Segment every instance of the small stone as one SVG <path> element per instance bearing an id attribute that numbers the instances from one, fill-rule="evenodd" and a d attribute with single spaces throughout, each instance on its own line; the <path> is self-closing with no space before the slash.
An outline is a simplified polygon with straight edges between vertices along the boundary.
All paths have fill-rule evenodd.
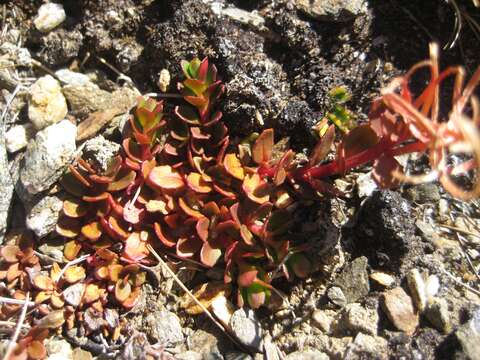
<path id="1" fill-rule="evenodd" d="M 471 319 L 460 327 L 455 333 L 456 336 L 459 341 L 463 351 L 466 356 L 471 359 L 475 360 L 479 358 L 480 350 L 480 309 L 478 306 L 474 311 Z"/>
<path id="2" fill-rule="evenodd" d="M 5 125 L 0 118 L 0 195 L 0 244 L 3 244 L 4 237 L 7 229 L 11 205 L 12 195 L 13 197 L 14 188 L 11 173 L 10 175 L 7 153 L 5 143 Z"/>
<path id="3" fill-rule="evenodd" d="M 149 337 L 167 347 L 173 347 L 183 342 L 184 339 L 179 319 L 174 313 L 167 311 L 157 311 L 147 315 L 144 321 L 144 326 L 148 329 L 147 334 Z"/>
<path id="4" fill-rule="evenodd" d="M 50 125 L 58 122 L 64 119 L 68 112 L 67 105 L 64 95 L 63 96 L 59 82 L 50 75 L 46 75 L 38 79 L 30 88 L 30 96 L 28 110 L 28 115 L 30 120 L 38 131 Z"/>
<path id="5" fill-rule="evenodd" d="M 433 183 L 424 183 L 426 184 L 421 184 L 411 187 L 407 189 L 406 194 L 409 199 L 410 200 L 415 203 L 423 204 L 428 203 L 437 203 L 441 197 L 438 184 Z"/>
<path id="6" fill-rule="evenodd" d="M 188 350 L 188 351 L 178 354 L 175 355 L 175 359 L 180 360 L 201 360 L 203 359 L 202 354 L 199 353 L 194 351 Z"/>
<path id="7" fill-rule="evenodd" d="M 382 308 L 392 323 L 397 329 L 410 335 L 414 333 L 419 323 L 419 317 L 414 308 L 413 301 L 401 287 L 396 287 L 396 288 L 389 290 L 383 294 L 382 300 Z"/>
<path id="8" fill-rule="evenodd" d="M 223 359 L 223 355 L 219 349 L 220 345 L 219 338 L 212 334 L 203 330 L 196 330 L 193 334 L 189 336 L 187 340 L 188 348 L 201 354 L 203 359 Z"/>
<path id="9" fill-rule="evenodd" d="M 345 306 L 347 304 L 347 300 L 341 288 L 336 286 L 331 286 L 327 291 L 327 295 L 330 301 L 334 304 L 341 307 Z"/>
<path id="10" fill-rule="evenodd" d="M 436 296 L 440 288 L 440 281 L 437 275 L 430 275 L 427 279 L 425 283 L 425 291 L 427 298 L 428 299 L 432 297 Z"/>
<path id="11" fill-rule="evenodd" d="M 367 309 L 357 303 L 351 303 L 353 304 L 348 304 L 345 308 L 341 318 L 341 326 L 355 334 L 361 332 L 372 335 L 377 335 L 378 323 L 379 319 L 378 312 L 374 309 Z"/>
<path id="12" fill-rule="evenodd" d="M 326 354 L 317 350 L 305 350 L 303 351 L 296 351 L 291 353 L 287 355 L 285 359 L 288 360 L 328 360 L 331 358 Z"/>
<path id="13" fill-rule="evenodd" d="M 114 142 L 105 139 L 103 136 L 99 135 L 85 142 L 85 145 L 83 149 L 83 158 L 87 160 L 100 174 L 105 174 L 109 170 L 120 150 L 121 146 Z"/>
<path id="14" fill-rule="evenodd" d="M 211 303 L 211 310 L 214 315 L 227 327 L 230 322 L 231 318 L 235 310 L 233 305 L 225 296 L 221 295 L 216 297 L 215 297 Z"/>
<path id="15" fill-rule="evenodd" d="M 158 84 L 160 91 L 165 92 L 167 91 L 170 84 L 171 78 L 169 71 L 166 69 L 162 69 L 160 72 L 159 77 Z"/>
<path id="16" fill-rule="evenodd" d="M 50 126 L 36 134 L 35 138 L 30 141 L 27 147 L 24 163 L 20 170 L 20 180 L 23 190 L 27 191 L 29 195 L 33 195 L 48 189 L 52 185 L 60 178 L 63 173 L 65 168 L 73 159 L 76 148 L 75 139 L 77 130 L 75 125 L 66 120 L 64 120 L 56 124 Z"/>
<path id="17" fill-rule="evenodd" d="M 78 86 L 86 85 L 86 84 L 91 82 L 90 78 L 86 75 L 81 73 L 72 71 L 68 69 L 60 69 L 55 72 L 55 74 L 63 84 Z"/>
<path id="18" fill-rule="evenodd" d="M 425 309 L 427 302 L 426 289 L 425 282 L 422 277 L 418 270 L 419 269 L 411 269 L 407 274 L 407 283 L 412 297 L 414 301 L 416 307 L 421 313 Z"/>
<path id="19" fill-rule="evenodd" d="M 432 325 L 434 325 L 437 330 L 446 334 L 450 333 L 452 329 L 452 325 L 450 320 L 451 316 L 448 309 L 448 305 L 446 300 L 442 298 L 435 298 L 430 299 L 425 311 L 425 315 Z"/>
<path id="20" fill-rule="evenodd" d="M 246 346 L 258 352 L 261 352 L 263 347 L 262 340 L 263 332 L 259 322 L 254 313 L 252 309 L 246 309 L 242 308 L 234 312 L 232 316 L 230 321 L 229 326 L 232 332 L 237 338 L 238 340 Z"/>
<path id="21" fill-rule="evenodd" d="M 221 14 L 230 18 L 233 20 L 246 25 L 250 25 L 256 28 L 261 29 L 263 28 L 265 23 L 265 19 L 256 12 L 252 11 L 252 12 L 237 8 L 238 7 L 229 7 L 220 10 Z"/>
<path id="22" fill-rule="evenodd" d="M 371 172 L 370 172 L 359 175 L 356 181 L 357 185 L 358 196 L 361 198 L 370 196 L 376 189 L 378 189 L 377 183 L 374 181 L 371 175 Z"/>
<path id="23" fill-rule="evenodd" d="M 362 256 L 355 259 L 349 264 L 345 266 L 345 267 L 335 281 L 335 285 L 341 288 L 348 303 L 354 302 L 368 294 L 370 290 L 370 288 L 367 269 L 368 261 L 366 257 Z"/>
<path id="24" fill-rule="evenodd" d="M 78 283 L 70 286 L 66 288 L 63 292 L 63 296 L 66 302 L 74 307 L 76 307 L 80 305 L 82 298 L 85 286 L 86 285 L 82 283 Z"/>
<path id="25" fill-rule="evenodd" d="M 225 360 L 253 360 L 252 356 L 248 354 L 235 351 L 236 352 L 230 352 L 225 355 Z"/>
<path id="26" fill-rule="evenodd" d="M 353 342 L 349 344 L 344 358 L 350 360 L 359 359 L 369 359 L 384 360 L 388 359 L 387 352 L 388 354 L 388 341 L 380 336 L 372 336 L 361 333 L 358 333 Z"/>
<path id="27" fill-rule="evenodd" d="M 30 139 L 34 136 L 35 131 L 32 124 L 26 123 L 28 124 L 23 124 L 14 126 L 7 131 L 5 135 L 6 148 L 9 153 L 13 153 L 22 149 L 26 147 Z"/>
<path id="28" fill-rule="evenodd" d="M 65 340 L 61 340 L 54 338 L 45 340 L 45 345 L 47 352 L 47 356 L 48 354 L 47 360 L 68 360 L 73 358 L 73 353 L 71 345 Z"/>
<path id="29" fill-rule="evenodd" d="M 33 231 L 38 238 L 42 238 L 54 231 L 63 207 L 63 200 L 57 194 L 52 196 L 47 196 L 42 198 L 34 205 L 31 208 L 27 213 L 26 220 L 26 224 L 27 228 Z"/>
<path id="30" fill-rule="evenodd" d="M 376 283 L 377 284 L 387 288 L 392 286 L 396 282 L 395 277 L 394 277 L 388 274 L 381 272 L 375 272 L 371 274 L 370 275 L 370 279 Z"/>
<path id="31" fill-rule="evenodd" d="M 73 351 L 72 356 L 72 360 L 93 360 L 93 357 L 90 352 L 84 350 L 80 348 L 75 348 Z"/>
<path id="32" fill-rule="evenodd" d="M 354 17 L 366 12 L 367 10 L 367 3 L 363 0 L 296 0 L 295 4 L 298 9 L 315 19 L 323 21 L 329 21 L 342 22 L 347 21 Z"/>
<path id="33" fill-rule="evenodd" d="M 38 246 L 38 251 L 43 254 L 48 256 L 56 261 L 56 262 L 61 263 L 63 262 L 63 258 L 64 240 L 62 239 L 57 238 L 55 239 L 49 239 L 44 243 Z"/>
<path id="34" fill-rule="evenodd" d="M 66 18 L 66 14 L 62 4 L 54 3 L 47 3 L 40 6 L 37 17 L 34 20 L 34 24 L 38 31 L 45 32 L 45 33 L 50 31 L 62 23 Z"/>
<path id="35" fill-rule="evenodd" d="M 327 334 L 329 334 L 331 330 L 331 326 L 333 321 L 333 318 L 328 315 L 327 315 L 326 311 L 319 310 L 315 310 L 312 315 L 312 321 L 314 325 L 322 331 Z"/>
<path id="36" fill-rule="evenodd" d="M 83 118 L 97 111 L 103 111 L 115 109 L 119 109 L 119 112 L 127 112 L 137 103 L 137 99 L 140 94 L 137 89 L 133 89 L 126 86 L 119 88 L 111 93 L 100 88 L 95 84 L 90 82 L 84 85 L 65 85 L 63 88 L 63 92 L 70 106 L 70 113 L 75 116 Z"/>

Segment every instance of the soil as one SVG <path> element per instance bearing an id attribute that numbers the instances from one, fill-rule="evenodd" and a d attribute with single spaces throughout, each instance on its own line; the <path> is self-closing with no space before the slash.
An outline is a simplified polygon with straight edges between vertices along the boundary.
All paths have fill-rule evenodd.
<path id="1" fill-rule="evenodd" d="M 397 0 L 368 0 L 368 12 L 343 22 L 328 22 L 315 20 L 296 9 L 294 1 L 220 0 L 220 4 L 256 12 L 265 19 L 262 26 L 241 23 L 225 16 L 218 16 L 212 9 L 214 1 L 186 0 L 64 0 L 67 21 L 46 35 L 34 30 L 32 23 L 42 0 L 18 0 L 7 3 L 7 20 L 11 28 L 20 30 L 26 47 L 45 68 L 53 70 L 68 67 L 84 73 L 95 72 L 103 79 L 101 87 L 106 90 L 115 89 L 119 80 L 118 73 L 102 63 L 101 58 L 132 80 L 141 93 L 158 92 L 158 77 L 162 69 L 168 69 L 172 77 L 169 91 L 173 92 L 180 75 L 180 60 L 206 56 L 215 64 L 226 87 L 222 110 L 233 137 L 242 138 L 265 127 L 273 127 L 280 137 L 288 136 L 295 150 L 309 148 L 314 140 L 311 129 L 330 106 L 328 92 L 335 86 L 346 86 L 353 95 L 347 106 L 361 122 L 367 119 L 371 102 L 394 76 L 405 72 L 415 63 L 428 57 L 428 44 L 434 40 L 445 46 L 453 35 L 455 14 L 446 1 L 431 0 L 406 2 Z M 278 289 L 287 294 L 289 305 L 283 312 L 275 313 L 268 309 L 259 310 L 257 315 L 263 329 L 284 354 L 313 349 L 323 351 L 331 358 L 352 358 L 431 359 L 466 358 L 461 346 L 453 331 L 469 319 L 480 298 L 461 287 L 440 271 L 439 264 L 478 289 L 478 283 L 452 234 L 442 234 L 440 241 L 419 227 L 419 222 L 451 223 L 439 206 L 441 198 L 457 217 L 479 218 L 478 205 L 458 203 L 433 183 L 440 198 L 422 198 L 410 202 L 409 188 L 378 192 L 365 200 L 359 197 L 354 182 L 367 168 L 346 177 L 350 197 L 326 201 L 299 214 L 303 233 L 309 235 L 323 269 L 305 281 L 278 284 Z M 387 346 L 383 354 L 360 354 L 346 351 L 356 333 L 350 329 L 323 333 L 311 321 L 315 309 L 330 310 L 337 318 L 343 315 L 343 306 L 334 305 L 326 293 L 347 264 L 360 256 L 367 256 L 367 272 L 381 271 L 393 275 L 397 285 L 404 285 L 407 272 L 413 268 L 440 278 L 442 295 L 448 302 L 453 329 L 443 333 L 422 315 L 418 331 L 412 337 L 396 330 L 379 306 L 384 288 L 372 283 L 370 291 L 354 301 L 379 313 L 378 337 L 385 339 Z M 182 292 L 165 279 L 163 284 L 154 284 L 143 305 L 132 318 L 132 324 L 153 343 L 155 338 L 142 320 L 152 309 L 147 304 L 154 303 L 178 314 L 186 335 L 202 329 L 214 333 L 218 343 L 218 355 L 230 359 L 244 359 L 226 356 L 236 347 L 214 331 L 206 316 L 191 318 L 177 305 Z M 466 24 L 453 48 L 441 52 L 441 67 L 464 64 L 469 75 L 479 66 L 480 41 Z M 472 14 L 480 15 L 470 1 L 462 0 L 460 5 Z M 467 246 L 478 252 L 478 242 L 472 241 Z M 44 70 L 37 67 L 32 76 L 44 75 Z M 198 276 L 188 284 L 192 286 L 202 281 Z M 95 347 L 82 346 L 95 354 Z M 445 110 L 450 100 L 444 96 Z M 473 263 L 478 269 L 479 255 Z M 437 245 L 442 239 L 447 245 Z"/>

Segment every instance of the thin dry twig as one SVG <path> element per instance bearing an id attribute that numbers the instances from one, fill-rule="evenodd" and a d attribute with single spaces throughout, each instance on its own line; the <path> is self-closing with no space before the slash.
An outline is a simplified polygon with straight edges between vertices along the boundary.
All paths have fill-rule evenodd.
<path id="1" fill-rule="evenodd" d="M 16 323 L 12 321 L 0 321 L 0 326 L 11 327 L 16 325 Z M 30 329 L 31 327 L 30 325 L 26 324 L 22 324 L 22 328 L 25 329 Z"/>
<path id="2" fill-rule="evenodd" d="M 447 270 L 443 269 L 441 269 L 443 273 L 444 273 L 449 277 L 455 282 L 473 293 L 479 296 L 480 296 L 480 291 L 477 290 L 473 288 L 459 280 L 453 275 L 448 272 Z"/>
<path id="3" fill-rule="evenodd" d="M 35 306 L 35 302 L 30 301 L 26 300 L 12 299 L 13 298 L 0 297 L 0 303 L 11 304 L 17 305 L 21 305 L 28 304 L 28 306 Z"/>
<path id="4" fill-rule="evenodd" d="M 17 343 L 17 340 L 19 335 L 22 328 L 23 323 L 24 323 L 27 311 L 29 299 L 30 299 L 30 294 L 28 291 L 26 295 L 26 300 L 16 326 L 15 331 L 12 336 L 8 344 L 8 345 L 7 349 L 3 358 L 3 360 L 7 360 L 10 359 L 11 355 L 14 350 Z"/>
<path id="5" fill-rule="evenodd" d="M 97 56 L 96 56 L 99 61 L 106 66 L 111 70 L 117 74 L 119 78 L 120 79 L 124 80 L 129 83 L 133 85 L 134 85 L 134 83 L 132 79 L 126 75 L 121 72 L 111 64 L 107 62 L 104 58 Z"/>
<path id="6" fill-rule="evenodd" d="M 148 249 L 164 268 L 172 277 L 175 281 L 188 295 L 203 311 L 222 332 L 234 343 L 240 348 L 247 352 L 247 353 L 252 354 L 252 352 L 230 334 L 230 332 L 225 328 L 223 324 L 218 321 L 215 317 L 195 296 L 183 283 L 161 257 L 153 248 L 151 245 L 147 245 Z"/>
<path id="7" fill-rule="evenodd" d="M 456 231 L 463 234 L 472 236 L 479 237 L 480 239 L 480 234 L 477 234 L 470 231 L 459 228 L 454 226 L 443 224 L 439 225 L 440 228 L 445 228 L 447 229 Z"/>

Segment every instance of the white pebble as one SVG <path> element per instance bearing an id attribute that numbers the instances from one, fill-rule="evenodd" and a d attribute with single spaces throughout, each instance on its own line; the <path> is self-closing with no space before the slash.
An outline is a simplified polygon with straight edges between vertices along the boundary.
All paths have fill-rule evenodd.
<path id="1" fill-rule="evenodd" d="M 34 134 L 35 130 L 31 124 L 23 124 L 14 126 L 7 131 L 5 135 L 6 145 L 7 150 L 9 153 L 13 153 L 17 151 L 22 149 L 27 146 L 28 142 Z"/>
<path id="2" fill-rule="evenodd" d="M 34 20 L 34 24 L 37 29 L 42 32 L 48 32 L 52 30 L 63 22 L 66 18 L 66 14 L 62 4 L 54 3 L 48 3 L 43 5 L 39 8 L 37 17 Z"/>

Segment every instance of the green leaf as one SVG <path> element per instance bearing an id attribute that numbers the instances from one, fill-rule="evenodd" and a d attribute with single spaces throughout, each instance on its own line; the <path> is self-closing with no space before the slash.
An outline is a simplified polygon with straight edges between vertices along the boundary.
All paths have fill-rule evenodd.
<path id="1" fill-rule="evenodd" d="M 341 87 L 332 88 L 334 89 L 330 90 L 329 95 L 332 101 L 336 104 L 342 104 L 350 100 L 351 96 L 348 92 L 346 88 L 339 86 Z"/>

